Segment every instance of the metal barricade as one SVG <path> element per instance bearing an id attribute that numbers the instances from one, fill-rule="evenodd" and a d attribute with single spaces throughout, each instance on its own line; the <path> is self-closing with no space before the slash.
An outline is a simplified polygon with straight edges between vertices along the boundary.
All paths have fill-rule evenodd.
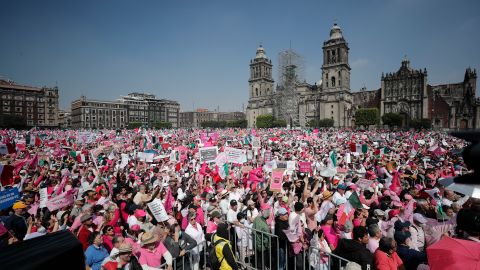
<path id="1" fill-rule="evenodd" d="M 187 251 L 182 257 L 173 258 L 172 267 L 173 270 L 203 270 L 209 268 L 208 259 L 209 246 L 206 240 L 199 244 L 191 250 Z M 163 263 L 158 269 L 168 269 L 167 263 Z M 200 248 L 202 250 L 200 253 Z"/>

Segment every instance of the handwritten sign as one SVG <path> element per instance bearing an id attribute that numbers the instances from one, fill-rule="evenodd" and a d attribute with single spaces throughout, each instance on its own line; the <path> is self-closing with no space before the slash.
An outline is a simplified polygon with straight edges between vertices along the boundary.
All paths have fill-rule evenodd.
<path id="1" fill-rule="evenodd" d="M 373 182 L 374 181 L 365 179 L 361 179 L 359 180 L 355 183 L 358 188 L 359 186 L 359 188 L 364 190 L 370 187 L 373 183 Z"/>
<path id="2" fill-rule="evenodd" d="M 214 146 L 215 147 L 204 147 L 199 149 L 200 159 L 201 162 L 214 162 L 218 154 L 218 147 Z"/>
<path id="3" fill-rule="evenodd" d="M 261 146 L 260 138 L 257 137 L 253 137 L 252 140 L 252 147 L 255 148 L 260 148 Z"/>
<path id="4" fill-rule="evenodd" d="M 163 222 L 168 220 L 169 218 L 167 213 L 161 200 L 157 199 L 154 199 L 153 201 L 147 204 L 151 212 L 155 219 L 159 222 Z"/>
<path id="5" fill-rule="evenodd" d="M 42 188 L 39 190 L 40 198 L 40 203 L 39 207 L 42 208 L 46 207 L 46 204 L 48 200 L 48 189 L 46 188 Z"/>
<path id="6" fill-rule="evenodd" d="M 228 162 L 240 164 L 242 164 L 247 161 L 246 150 L 233 148 L 229 147 L 225 147 L 225 151 L 224 151 L 227 157 Z"/>
<path id="7" fill-rule="evenodd" d="M 313 171 L 312 170 L 311 163 L 309 162 L 299 162 L 299 171 L 304 173 L 309 172 Z"/>
<path id="8" fill-rule="evenodd" d="M 272 159 L 272 152 L 269 150 L 267 150 L 266 152 L 265 150 L 264 157 L 265 162 L 270 162 Z"/>
<path id="9" fill-rule="evenodd" d="M 49 210 L 50 211 L 54 211 L 69 205 L 73 203 L 74 199 L 74 198 L 73 194 L 67 191 L 58 196 L 55 197 L 47 201 L 46 206 Z"/>

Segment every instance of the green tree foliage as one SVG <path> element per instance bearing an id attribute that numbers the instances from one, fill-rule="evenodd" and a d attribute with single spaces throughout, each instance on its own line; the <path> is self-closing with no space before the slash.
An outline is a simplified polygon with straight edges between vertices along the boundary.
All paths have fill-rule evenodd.
<path id="1" fill-rule="evenodd" d="M 403 118 L 402 115 L 394 113 L 387 113 L 382 116 L 382 118 L 383 124 L 392 127 L 397 126 L 401 126 Z"/>
<path id="2" fill-rule="evenodd" d="M 142 127 L 144 125 L 140 122 L 130 122 L 128 125 L 128 129 L 134 129 Z"/>
<path id="3" fill-rule="evenodd" d="M 269 115 L 261 115 L 257 116 L 256 120 L 256 124 L 257 128 L 269 128 L 273 127 L 273 124 L 274 120 L 273 115 L 267 114 Z"/>
<path id="4" fill-rule="evenodd" d="M 432 120 L 423 118 L 424 119 L 414 119 L 410 121 L 410 127 L 416 129 L 420 130 L 421 129 L 430 129 L 431 127 L 431 121 Z"/>
<path id="5" fill-rule="evenodd" d="M 380 119 L 379 114 L 379 110 L 376 108 L 361 108 L 356 111 L 355 116 L 355 122 L 357 126 L 362 126 L 369 127 L 367 126 L 378 124 Z"/>
<path id="6" fill-rule="evenodd" d="M 321 127 L 333 127 L 334 125 L 334 120 L 332 119 L 324 118 L 326 119 L 316 120 L 310 120 L 307 124 L 308 127 L 316 128 Z"/>
<path id="7" fill-rule="evenodd" d="M 287 122 L 284 120 L 274 120 L 272 123 L 272 127 L 285 127 L 287 126 Z"/>
<path id="8" fill-rule="evenodd" d="M 1 116 L 0 117 L 0 127 L 5 128 L 23 129 L 27 127 L 26 122 L 24 117 L 17 115 L 3 115 Z"/>
<path id="9" fill-rule="evenodd" d="M 168 122 L 155 122 L 153 125 L 154 128 L 159 129 L 168 129 L 172 128 L 172 123 Z"/>
<path id="10" fill-rule="evenodd" d="M 247 120 L 245 118 L 244 120 L 228 121 L 226 125 L 228 126 L 226 127 L 237 128 L 246 128 L 248 124 Z"/>

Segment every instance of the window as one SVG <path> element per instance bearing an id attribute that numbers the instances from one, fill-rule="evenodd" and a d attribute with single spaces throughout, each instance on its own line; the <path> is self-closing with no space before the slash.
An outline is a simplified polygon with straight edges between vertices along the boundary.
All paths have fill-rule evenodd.
<path id="1" fill-rule="evenodd" d="M 333 75 L 331 78 L 331 86 L 334 87 L 335 87 L 335 78 Z"/>
<path id="2" fill-rule="evenodd" d="M 15 112 L 22 112 L 22 108 L 20 107 L 15 107 Z"/>
<path id="3" fill-rule="evenodd" d="M 258 88 L 255 89 L 256 93 L 256 97 L 257 96 L 259 95 Z"/>

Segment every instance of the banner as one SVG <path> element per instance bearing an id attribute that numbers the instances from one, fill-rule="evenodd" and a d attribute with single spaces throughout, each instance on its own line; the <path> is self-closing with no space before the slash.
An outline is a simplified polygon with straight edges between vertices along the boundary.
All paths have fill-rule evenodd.
<path id="1" fill-rule="evenodd" d="M 229 147 L 225 147 L 225 151 L 224 151 L 227 157 L 227 161 L 233 163 L 242 164 L 247 161 L 246 150 L 233 148 Z"/>
<path id="2" fill-rule="evenodd" d="M 154 153 L 139 152 L 137 155 L 137 159 L 141 161 L 149 162 L 153 162 L 154 154 Z"/>
<path id="3" fill-rule="evenodd" d="M 265 150 L 264 157 L 265 162 L 270 162 L 272 159 L 272 152 L 269 150 L 267 150 L 266 152 Z"/>
<path id="4" fill-rule="evenodd" d="M 121 169 L 125 168 L 129 161 L 129 155 L 127 154 L 121 154 L 121 161 L 120 168 L 123 168 Z"/>
<path id="5" fill-rule="evenodd" d="M 296 166 L 296 162 L 294 161 L 287 161 L 286 163 L 286 167 L 287 171 L 292 172 L 295 170 Z"/>
<path id="6" fill-rule="evenodd" d="M 281 192 L 283 177 L 284 171 L 286 170 L 282 169 L 274 169 L 272 172 L 272 178 L 270 186 L 270 191 L 275 192 Z"/>
<path id="7" fill-rule="evenodd" d="M 218 147 L 214 146 L 215 147 L 204 147 L 199 149 L 200 161 L 201 163 L 206 162 L 214 162 L 218 154 Z"/>
<path id="8" fill-rule="evenodd" d="M 312 170 L 311 163 L 309 162 L 299 162 L 299 172 L 305 173 L 313 171 Z"/>
<path id="9" fill-rule="evenodd" d="M 357 187 L 358 187 L 363 190 L 367 189 L 374 183 L 372 182 L 374 181 L 365 179 L 361 179 L 359 180 L 355 183 Z"/>
<path id="10" fill-rule="evenodd" d="M 277 168 L 280 169 L 287 169 L 288 162 L 286 161 L 278 161 L 277 164 Z"/>
<path id="11" fill-rule="evenodd" d="M 58 196 L 54 197 L 47 201 L 46 206 L 49 210 L 50 211 L 54 211 L 69 205 L 73 203 L 74 202 L 74 198 L 73 194 L 67 191 Z"/>
<path id="12" fill-rule="evenodd" d="M 156 198 L 151 202 L 147 204 L 152 214 L 157 221 L 158 222 L 163 222 L 168 220 L 169 218 L 167 213 L 161 200 Z"/>
<path id="13" fill-rule="evenodd" d="M 88 144 L 94 142 L 95 138 L 95 134 L 91 132 L 83 131 L 85 132 L 78 132 L 77 138 L 76 140 L 77 144 L 81 145 L 84 144 Z"/>
<path id="14" fill-rule="evenodd" d="M 2 210 L 11 207 L 15 202 L 16 201 L 20 199 L 20 195 L 18 189 L 19 188 L 11 188 L 13 189 L 8 189 L 0 192 L 0 210 Z"/>

